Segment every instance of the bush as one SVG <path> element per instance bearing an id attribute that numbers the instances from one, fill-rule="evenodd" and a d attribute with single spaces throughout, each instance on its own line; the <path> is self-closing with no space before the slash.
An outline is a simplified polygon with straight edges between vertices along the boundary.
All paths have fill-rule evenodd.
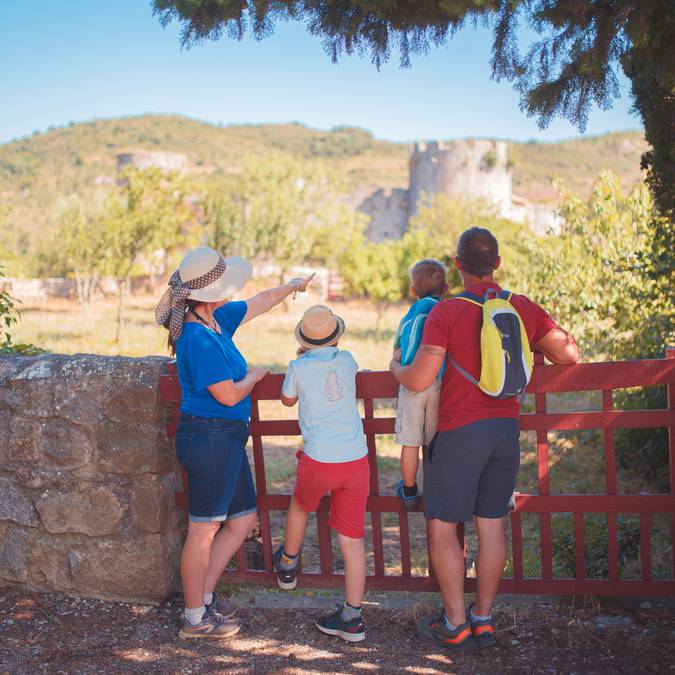
<path id="1" fill-rule="evenodd" d="M 0 330 L 2 330 L 2 335 L 0 338 L 0 354 L 19 353 L 31 356 L 45 352 L 43 350 L 31 344 L 15 344 L 12 340 L 10 329 L 20 321 L 20 313 L 16 307 L 16 300 L 6 291 L 0 289 Z M 3 269 L 0 267 L 0 278 L 4 277 Z"/>

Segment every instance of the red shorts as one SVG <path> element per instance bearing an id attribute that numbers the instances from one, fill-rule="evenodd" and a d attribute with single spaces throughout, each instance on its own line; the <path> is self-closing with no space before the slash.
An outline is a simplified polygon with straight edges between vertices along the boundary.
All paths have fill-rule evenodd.
<path id="1" fill-rule="evenodd" d="M 366 504 L 369 491 L 370 470 L 367 455 L 355 461 L 336 463 L 317 462 L 300 450 L 297 454 L 298 460 L 295 489 L 293 495 L 302 509 L 308 512 L 317 510 L 322 497 L 331 492 L 328 525 L 344 536 L 357 539 L 364 537 Z"/>

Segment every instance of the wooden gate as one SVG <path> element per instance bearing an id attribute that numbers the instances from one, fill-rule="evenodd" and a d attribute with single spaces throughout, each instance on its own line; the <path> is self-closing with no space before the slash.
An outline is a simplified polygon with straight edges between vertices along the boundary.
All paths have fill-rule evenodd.
<path id="1" fill-rule="evenodd" d="M 538 494 L 517 494 L 515 511 L 510 516 L 512 576 L 503 578 L 500 591 L 510 593 L 549 594 L 583 594 L 633 596 L 675 595 L 675 391 L 675 349 L 668 350 L 666 359 L 545 366 L 539 354 L 527 393 L 534 394 L 534 411 L 521 416 L 521 431 L 535 431 L 538 478 Z M 368 501 L 375 573 L 366 578 L 369 589 L 432 591 L 439 590 L 433 575 L 412 573 L 409 518 L 390 488 L 382 495 L 378 474 L 376 438 L 394 432 L 394 418 L 375 416 L 375 400 L 396 398 L 398 386 L 389 372 L 360 372 L 357 376 L 357 396 L 364 404 L 363 424 L 371 470 L 370 495 Z M 268 493 L 266 477 L 264 437 L 300 435 L 297 420 L 260 419 L 259 401 L 279 399 L 284 375 L 268 375 L 253 391 L 251 430 L 264 570 L 247 569 L 244 548 L 236 555 L 236 567 L 226 572 L 230 581 L 269 585 L 277 583 L 272 567 L 272 540 L 270 512 L 287 510 L 291 495 Z M 599 494 L 553 494 L 550 487 L 549 431 L 601 429 L 604 435 L 605 490 Z M 619 494 L 617 488 L 617 465 L 614 436 L 616 429 L 656 428 L 668 428 L 670 492 L 661 494 Z M 342 575 L 334 572 L 331 532 L 327 525 L 328 511 L 325 497 L 317 513 L 320 572 L 299 574 L 301 587 L 335 587 L 343 585 Z M 585 560 L 584 514 L 606 514 L 608 574 L 603 578 L 586 578 Z M 561 513 L 572 514 L 576 574 L 571 578 L 558 578 L 553 575 L 552 515 Z M 618 514 L 637 514 L 639 524 L 640 578 L 623 578 L 619 573 Z M 622 410 L 613 407 L 614 390 L 654 385 L 668 385 L 668 407 L 656 410 Z M 670 519 L 670 569 L 668 578 L 652 578 L 652 516 L 663 513 Z M 602 411 L 548 412 L 547 396 L 554 393 L 602 391 Z M 538 576 L 524 574 L 522 521 L 525 513 L 538 515 L 540 567 Z M 399 522 L 400 574 L 386 574 L 384 560 L 382 518 L 383 513 L 394 513 Z M 161 399 L 169 405 L 168 436 L 175 436 L 180 390 L 173 365 L 160 380 Z M 186 481 L 176 497 L 177 506 L 187 508 Z M 475 579 L 467 578 L 466 590 L 475 591 Z M 640 447 L 635 447 L 635 462 L 640 460 Z"/>

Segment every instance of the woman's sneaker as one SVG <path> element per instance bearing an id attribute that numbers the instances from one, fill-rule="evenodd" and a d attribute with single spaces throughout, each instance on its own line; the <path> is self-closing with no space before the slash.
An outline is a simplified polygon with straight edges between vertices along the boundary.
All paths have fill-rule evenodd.
<path id="1" fill-rule="evenodd" d="M 297 558 L 295 564 L 291 569 L 282 564 L 283 548 L 283 544 L 273 553 L 273 560 L 274 566 L 277 572 L 277 582 L 279 587 L 284 590 L 291 590 L 296 588 L 297 584 L 296 572 L 297 566 Z"/>
<path id="2" fill-rule="evenodd" d="M 222 597 L 215 592 L 214 591 L 212 602 L 206 606 L 206 609 L 213 611 L 223 618 L 228 619 L 234 616 L 238 608 L 226 597 Z"/>
<path id="3" fill-rule="evenodd" d="M 405 489 L 404 481 L 400 480 L 398 484 L 396 489 L 396 493 L 403 506 L 406 511 L 411 511 L 416 509 L 418 505 L 418 494 L 416 490 L 414 495 L 405 495 Z"/>
<path id="4" fill-rule="evenodd" d="M 365 628 L 361 618 L 357 618 L 350 621 L 343 621 L 342 616 L 343 605 L 338 605 L 337 611 L 325 617 L 318 619 L 315 623 L 317 628 L 324 633 L 329 635 L 336 636 L 349 642 L 359 642 L 365 640 Z"/>
<path id="5" fill-rule="evenodd" d="M 225 639 L 233 637 L 241 630 L 242 625 L 240 620 L 236 618 L 226 618 L 218 617 L 211 609 L 207 609 L 199 623 L 195 625 L 192 624 L 185 619 L 179 633 L 180 638 L 186 639 L 199 638 L 212 638 Z"/>
<path id="6" fill-rule="evenodd" d="M 473 637 L 475 642 L 478 647 L 490 647 L 496 645 L 496 640 L 494 635 L 495 629 L 491 616 L 487 619 L 474 619 L 471 614 L 472 604 L 469 608 L 469 620 Z"/>
<path id="7" fill-rule="evenodd" d="M 416 623 L 418 634 L 425 639 L 429 640 L 448 649 L 462 651 L 474 649 L 476 645 L 472 636 L 472 630 L 468 621 L 458 627 L 453 631 L 448 630 L 445 624 L 443 610 L 437 618 L 420 617 Z"/>

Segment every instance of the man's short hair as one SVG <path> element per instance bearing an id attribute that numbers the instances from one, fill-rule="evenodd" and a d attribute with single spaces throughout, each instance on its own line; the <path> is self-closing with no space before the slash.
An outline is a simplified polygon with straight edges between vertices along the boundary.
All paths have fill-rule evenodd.
<path id="1" fill-rule="evenodd" d="M 411 284 L 419 298 L 435 295 L 443 295 L 446 285 L 446 267 L 438 260 L 429 258 L 421 260 L 414 264 L 410 270 L 410 274 Z"/>
<path id="2" fill-rule="evenodd" d="M 499 255 L 499 248 L 497 240 L 491 232 L 485 228 L 473 227 L 464 231 L 460 236 L 457 249 L 457 255 L 465 271 L 474 276 L 481 278 L 492 273 L 495 269 Z"/>

